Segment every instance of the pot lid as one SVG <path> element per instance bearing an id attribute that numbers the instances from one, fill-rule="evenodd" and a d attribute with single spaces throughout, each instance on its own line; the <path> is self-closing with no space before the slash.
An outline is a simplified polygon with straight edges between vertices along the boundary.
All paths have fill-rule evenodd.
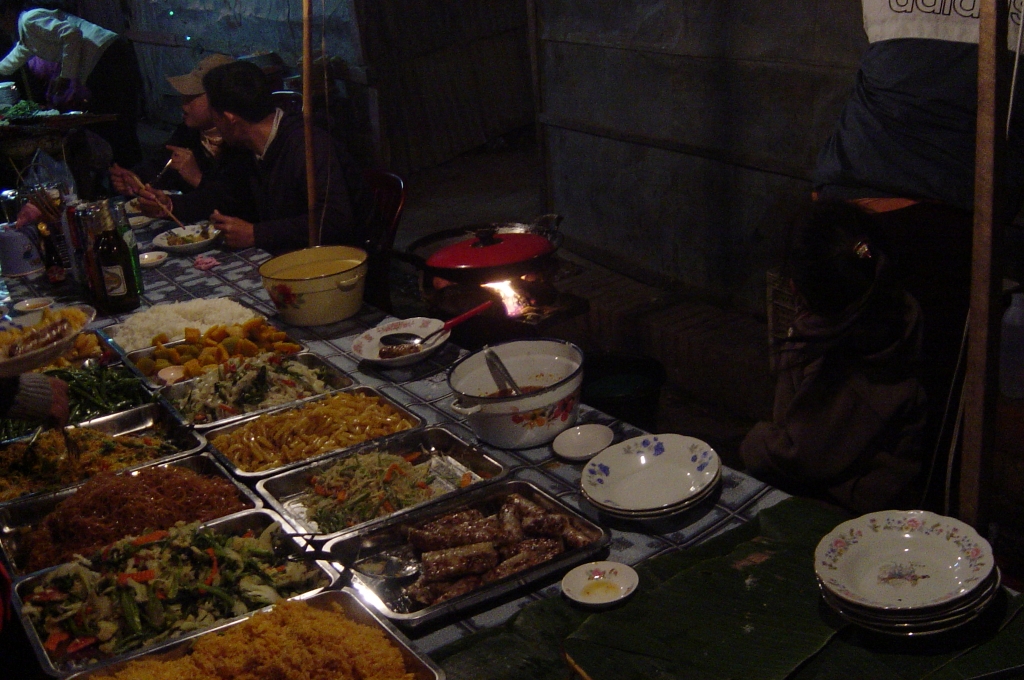
<path id="1" fill-rule="evenodd" d="M 428 257 L 426 262 L 428 266 L 441 269 L 459 269 L 493 267 L 521 263 L 548 254 L 556 248 L 549 239 L 539 234 L 523 233 L 500 233 L 496 234 L 492 231 L 480 231 L 477 236 L 442 248 Z"/>

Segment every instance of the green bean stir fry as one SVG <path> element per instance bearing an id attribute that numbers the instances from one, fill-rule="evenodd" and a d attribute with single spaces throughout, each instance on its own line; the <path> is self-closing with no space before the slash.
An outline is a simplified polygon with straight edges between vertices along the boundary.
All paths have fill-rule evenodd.
<path id="1" fill-rule="evenodd" d="M 77 423 L 101 416 L 115 413 L 152 402 L 153 398 L 140 381 L 124 366 L 95 366 L 81 369 L 64 368 L 47 370 L 45 374 L 59 378 L 69 384 L 69 423 Z M 21 420 L 0 419 L 0 440 L 6 440 L 22 436 L 32 431 L 39 424 Z"/>

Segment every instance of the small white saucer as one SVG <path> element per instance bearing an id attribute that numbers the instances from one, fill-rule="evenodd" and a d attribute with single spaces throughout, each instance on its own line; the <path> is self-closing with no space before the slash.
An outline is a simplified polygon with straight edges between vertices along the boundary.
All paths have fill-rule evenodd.
<path id="1" fill-rule="evenodd" d="M 164 262 L 168 258 L 168 253 L 161 251 L 148 251 L 150 252 L 141 253 L 139 257 L 140 266 L 144 268 L 150 268 L 158 266 Z"/>
<path id="2" fill-rule="evenodd" d="M 575 461 L 586 461 L 610 445 L 614 438 L 614 433 L 611 428 L 601 424 L 592 423 L 581 425 L 565 430 L 554 439 L 552 446 L 555 453 L 564 458 Z"/>
<path id="3" fill-rule="evenodd" d="M 37 297 L 35 298 L 31 298 L 20 301 L 14 305 L 14 310 L 20 313 L 25 313 L 49 307 L 54 303 L 54 299 L 51 297 Z"/>
<path id="4" fill-rule="evenodd" d="M 610 561 L 599 561 L 581 565 L 568 572 L 562 579 L 561 587 L 566 596 L 579 603 L 592 606 L 602 606 L 621 601 L 628 597 L 635 591 L 639 581 L 636 571 L 627 565 Z"/>

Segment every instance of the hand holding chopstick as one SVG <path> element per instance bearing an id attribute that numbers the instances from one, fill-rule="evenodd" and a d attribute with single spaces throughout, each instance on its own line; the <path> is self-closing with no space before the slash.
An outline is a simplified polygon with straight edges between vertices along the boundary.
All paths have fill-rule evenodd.
<path id="1" fill-rule="evenodd" d="M 176 223 L 180 227 L 184 227 L 181 221 L 174 215 L 169 207 L 158 199 L 151 186 L 142 182 L 136 178 L 136 182 L 139 186 L 139 197 L 143 199 L 157 204 L 165 215 Z"/>

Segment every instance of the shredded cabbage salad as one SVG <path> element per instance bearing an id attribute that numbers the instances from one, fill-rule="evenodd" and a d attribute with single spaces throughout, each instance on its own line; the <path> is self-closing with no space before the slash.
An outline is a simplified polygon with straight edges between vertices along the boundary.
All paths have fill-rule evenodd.
<path id="1" fill-rule="evenodd" d="M 173 400 L 176 407 L 184 416 L 195 424 L 205 424 L 243 413 L 256 411 L 328 392 L 331 388 L 324 383 L 320 374 L 294 358 L 267 352 L 250 358 L 233 357 L 216 368 L 190 381 L 191 389 L 179 398 Z"/>

